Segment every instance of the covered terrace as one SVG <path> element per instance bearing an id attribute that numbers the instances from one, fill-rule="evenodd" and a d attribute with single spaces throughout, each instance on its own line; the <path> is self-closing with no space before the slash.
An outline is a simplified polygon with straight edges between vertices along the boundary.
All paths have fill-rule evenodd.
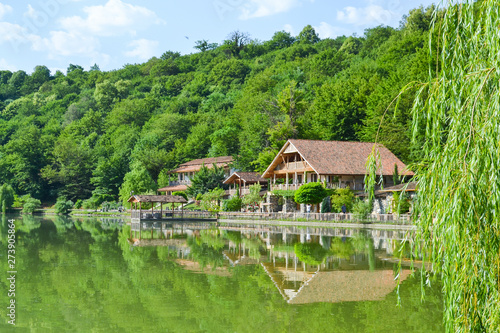
<path id="1" fill-rule="evenodd" d="M 163 219 L 169 216 L 173 217 L 173 212 L 175 208 L 176 203 L 184 204 L 188 202 L 184 197 L 180 196 L 168 195 L 134 195 L 129 198 L 128 202 L 131 203 L 131 219 Z M 163 204 L 172 204 L 171 211 L 163 209 Z M 145 209 L 143 211 L 142 207 L 144 203 L 151 204 L 151 208 Z M 181 205 L 181 216 L 183 216 L 183 205 Z M 160 205 L 160 210 L 157 209 L 159 205 L 156 204 Z M 157 208 L 155 210 L 155 203 Z"/>

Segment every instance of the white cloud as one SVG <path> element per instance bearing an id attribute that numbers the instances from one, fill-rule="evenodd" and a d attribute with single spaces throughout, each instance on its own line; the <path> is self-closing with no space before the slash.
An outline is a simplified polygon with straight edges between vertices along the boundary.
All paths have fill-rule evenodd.
<path id="1" fill-rule="evenodd" d="M 241 14 L 239 18 L 243 20 L 254 18 L 263 17 L 272 15 L 288 11 L 299 4 L 301 2 L 298 0 L 250 0 L 247 4 L 241 7 Z"/>
<path id="2" fill-rule="evenodd" d="M 82 55 L 91 55 L 96 53 L 99 46 L 99 40 L 92 36 L 87 36 L 73 32 L 59 31 L 51 31 L 49 40 L 44 38 L 46 49 L 52 57 L 59 56 Z"/>
<path id="3" fill-rule="evenodd" d="M 289 33 L 293 36 L 295 36 L 296 35 L 293 27 L 291 24 L 285 24 L 284 27 L 284 31 Z"/>
<path id="4" fill-rule="evenodd" d="M 11 6 L 0 3 L 0 19 L 6 14 L 12 12 L 12 8 Z"/>
<path id="5" fill-rule="evenodd" d="M 325 38 L 334 38 L 338 36 L 345 35 L 349 35 L 350 33 L 351 32 L 346 29 L 342 28 L 333 26 L 325 22 L 321 22 L 319 26 L 313 26 L 313 27 L 318 34 L 320 38 L 324 39 Z"/>
<path id="6" fill-rule="evenodd" d="M 8 64 L 6 60 L 3 58 L 1 58 L 0 61 L 0 70 L 8 70 L 12 72 L 16 71 L 18 69 L 15 66 Z"/>
<path id="7" fill-rule="evenodd" d="M 29 4 L 28 5 L 28 9 L 24 14 L 24 16 L 28 17 L 32 19 L 36 19 L 37 18 L 37 14 L 34 8 Z"/>
<path id="8" fill-rule="evenodd" d="M 28 33 L 27 29 L 17 24 L 6 22 L 0 22 L 0 44 L 9 43 L 14 50 L 18 52 L 19 45 L 27 43 L 32 45 L 32 47 L 42 39 L 38 36 L 30 33 Z"/>
<path id="9" fill-rule="evenodd" d="M 125 55 L 129 57 L 136 57 L 142 60 L 146 60 L 157 54 L 157 50 L 159 43 L 158 41 L 149 40 L 145 39 L 140 39 L 132 41 L 127 45 L 132 48 L 134 48 L 130 51 L 125 52 Z"/>
<path id="10" fill-rule="evenodd" d="M 399 21 L 400 15 L 393 11 L 385 9 L 378 5 L 372 5 L 362 8 L 350 7 L 346 7 L 342 10 L 337 12 L 337 19 L 338 21 L 360 26 L 375 25 L 394 25 Z"/>
<path id="11" fill-rule="evenodd" d="M 126 33 L 135 35 L 137 29 L 143 29 L 153 24 L 159 24 L 163 23 L 154 12 L 144 7 L 131 5 L 118 0 L 110 0 L 104 5 L 85 7 L 84 12 L 88 15 L 84 18 L 79 16 L 67 17 L 60 20 L 63 28 L 68 31 L 75 31 L 100 36 L 114 36 Z"/>

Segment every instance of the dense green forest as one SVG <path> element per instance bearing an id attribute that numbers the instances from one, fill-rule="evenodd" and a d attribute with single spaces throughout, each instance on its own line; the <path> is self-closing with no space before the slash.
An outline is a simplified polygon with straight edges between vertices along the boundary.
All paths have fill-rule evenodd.
<path id="1" fill-rule="evenodd" d="M 276 32 L 270 41 L 252 40 L 248 34 L 235 31 L 221 44 L 197 41 L 195 47 L 198 52 L 187 55 L 169 51 L 142 64 L 128 64 L 117 70 L 103 73 L 96 64 L 86 72 L 81 66 L 70 64 L 66 74 L 58 71 L 54 74 L 45 66 L 37 66 L 32 73 L 0 71 L 0 184 L 10 183 L 18 195 L 29 194 L 46 202 L 62 196 L 72 200 L 107 195 L 123 200 L 133 189 L 136 193 L 152 191 L 168 182 L 167 170 L 191 159 L 227 155 L 235 156 L 237 169 L 248 171 L 263 171 L 287 138 L 334 140 L 373 141 L 377 138 L 406 163 L 418 161 L 420 148 L 410 144 L 411 105 L 416 91 L 410 89 L 401 99 L 396 114 L 392 101 L 408 83 L 427 79 L 429 75 L 429 54 L 428 31 L 433 8 L 417 8 L 404 17 L 399 28 L 380 26 L 366 30 L 363 36 L 343 36 L 332 39 L 321 39 L 311 26 L 306 26 L 297 37 L 283 31 Z"/>

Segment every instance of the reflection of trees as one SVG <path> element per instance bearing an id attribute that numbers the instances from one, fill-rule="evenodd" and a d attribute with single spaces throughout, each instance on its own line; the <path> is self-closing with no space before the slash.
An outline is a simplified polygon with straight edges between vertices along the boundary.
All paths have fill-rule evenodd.
<path id="1" fill-rule="evenodd" d="M 190 248 L 190 255 L 193 259 L 197 261 L 202 269 L 210 265 L 214 271 L 218 267 L 222 267 L 224 262 L 224 257 L 222 253 L 223 247 L 219 247 L 221 243 L 217 242 L 210 243 L 208 244 L 204 242 L 199 238 L 195 237 L 188 237 L 187 242 Z M 211 246 L 215 244 L 215 247 Z"/>
<path id="2" fill-rule="evenodd" d="M 354 253 L 354 248 L 353 246 L 350 238 L 347 238 L 343 239 L 338 237 L 334 237 L 331 242 L 331 244 L 330 251 L 332 255 L 342 259 L 349 259 Z"/>
<path id="3" fill-rule="evenodd" d="M 110 241 L 112 237 L 116 234 L 114 229 L 103 229 L 102 226 L 101 221 L 95 218 L 90 219 L 84 219 L 80 225 L 82 229 L 90 233 L 93 240 L 97 242 L 103 242 Z"/>
<path id="4" fill-rule="evenodd" d="M 325 259 L 329 252 L 323 248 L 320 244 L 316 243 L 296 243 L 294 246 L 295 253 L 298 259 L 303 262 L 307 264 L 314 265 L 320 265 Z"/>
<path id="5" fill-rule="evenodd" d="M 56 227 L 58 233 L 63 233 L 67 232 L 67 230 L 72 228 L 74 225 L 74 221 L 71 217 L 62 215 L 58 215 L 54 217 L 53 222 Z"/>
<path id="6" fill-rule="evenodd" d="M 264 245 L 263 241 L 259 238 L 255 236 L 254 237 L 248 238 L 245 237 L 241 239 L 242 244 L 244 245 L 247 250 L 248 248 L 248 253 L 251 258 L 256 260 L 260 259 L 261 255 L 261 250 L 264 246 Z"/>
<path id="7" fill-rule="evenodd" d="M 225 245 L 225 242 L 221 235 L 219 230 L 217 229 L 212 229 L 208 230 L 201 230 L 200 233 L 199 240 L 204 244 L 205 244 L 214 249 L 219 250 L 223 249 Z"/>
<path id="8" fill-rule="evenodd" d="M 242 237 L 241 236 L 241 232 L 231 231 L 223 231 L 222 236 L 228 240 L 232 242 L 236 245 L 239 245 L 241 242 Z"/>
<path id="9" fill-rule="evenodd" d="M 122 229 L 118 234 L 118 244 L 122 251 L 122 257 L 128 265 L 128 268 L 135 272 L 141 272 L 143 268 L 152 257 L 154 257 L 155 247 L 135 247 L 130 244 L 128 239 L 130 234 L 130 225 L 125 225 Z"/>
<path id="10" fill-rule="evenodd" d="M 19 225 L 18 230 L 26 233 L 30 233 L 31 231 L 39 228 L 41 224 L 40 219 L 35 217 L 32 215 L 23 215 L 21 220 L 23 224 Z"/>

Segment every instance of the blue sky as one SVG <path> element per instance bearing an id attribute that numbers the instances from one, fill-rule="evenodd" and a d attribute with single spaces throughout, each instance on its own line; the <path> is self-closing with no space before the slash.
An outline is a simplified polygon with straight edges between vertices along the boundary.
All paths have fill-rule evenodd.
<path id="1" fill-rule="evenodd" d="M 296 35 L 308 24 L 312 25 L 322 38 L 335 37 L 341 35 L 363 34 L 364 29 L 380 25 L 399 26 L 400 19 L 413 8 L 430 5 L 433 1 L 425 0 L 410 1 L 402 0 L 190 0 L 185 1 L 161 0 L 8 0 L 0 0 L 0 69 L 32 71 L 36 65 L 46 65 L 53 73 L 58 69 L 65 72 L 70 63 L 79 65 L 87 69 L 96 62 L 102 70 L 118 69 L 129 63 L 142 63 L 154 56 L 158 57 L 167 50 L 176 51 L 186 54 L 195 52 L 195 41 L 204 39 L 210 42 L 220 43 L 233 31 L 237 30 L 249 33 L 251 38 L 264 41 L 269 40 L 276 31 L 284 30 Z"/>

